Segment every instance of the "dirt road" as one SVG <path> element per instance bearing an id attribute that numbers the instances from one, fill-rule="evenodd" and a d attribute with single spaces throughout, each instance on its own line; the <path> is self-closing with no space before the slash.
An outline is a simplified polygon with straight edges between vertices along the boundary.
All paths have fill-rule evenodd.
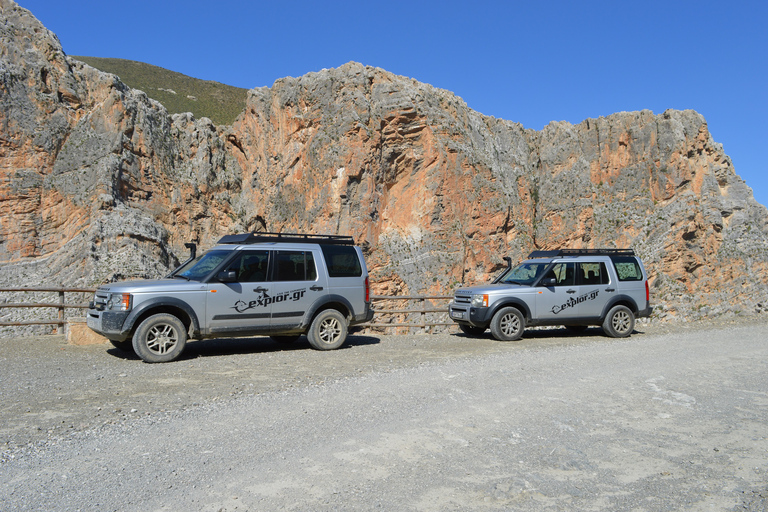
<path id="1" fill-rule="evenodd" d="M 6 510 L 539 510 L 765 510 L 768 498 L 768 353 L 764 322 L 707 326 L 640 326 L 630 339 L 612 340 L 596 329 L 575 337 L 562 330 L 535 331 L 513 344 L 453 335 L 413 336 L 354 336 L 346 349 L 317 353 L 303 340 L 287 348 L 265 339 L 191 343 L 183 360 L 154 366 L 106 346 L 73 347 L 58 339 L 0 340 L 0 449 L 0 500 Z"/>

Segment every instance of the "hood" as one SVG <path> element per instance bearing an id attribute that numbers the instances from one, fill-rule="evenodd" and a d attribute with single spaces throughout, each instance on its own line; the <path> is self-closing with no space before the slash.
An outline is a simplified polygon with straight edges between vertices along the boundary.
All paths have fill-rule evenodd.
<path id="1" fill-rule="evenodd" d="M 139 293 L 166 292 L 170 290 L 178 291 L 191 290 L 198 290 L 205 284 L 198 281 L 188 281 L 184 279 L 159 279 L 155 280 L 139 280 L 119 282 L 100 286 L 97 290 L 112 293 Z"/>
<path id="2" fill-rule="evenodd" d="M 517 290 L 530 289 L 530 286 L 515 284 L 487 284 L 485 285 L 480 285 L 469 287 L 464 287 L 456 289 L 454 293 L 456 295 L 490 294 L 501 291 L 507 292 L 511 290 Z"/>

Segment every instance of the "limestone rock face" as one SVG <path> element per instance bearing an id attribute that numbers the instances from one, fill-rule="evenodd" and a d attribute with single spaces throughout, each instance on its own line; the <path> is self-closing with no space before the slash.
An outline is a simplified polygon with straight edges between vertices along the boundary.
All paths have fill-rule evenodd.
<path id="1" fill-rule="evenodd" d="M 642 256 L 652 280 L 652 299 L 663 317 L 694 318 L 705 314 L 750 312 L 768 296 L 768 211 L 757 203 L 719 144 L 712 140 L 704 117 L 692 111 L 620 113 L 579 123 L 552 122 L 541 131 L 478 114 L 452 93 L 355 62 L 301 77 L 280 79 L 271 87 L 250 90 L 246 108 L 232 126 L 214 126 L 208 119 L 168 114 L 164 107 L 108 75 L 66 56 L 56 36 L 11 0 L 0 0 L 0 286 L 94 285 L 117 279 L 161 276 L 186 257 L 185 242 L 195 241 L 205 250 L 223 235 L 251 230 L 352 234 L 365 249 L 375 294 L 449 294 L 458 285 L 486 281 L 503 266 L 502 255 L 520 259 L 534 249 L 632 247 Z"/>

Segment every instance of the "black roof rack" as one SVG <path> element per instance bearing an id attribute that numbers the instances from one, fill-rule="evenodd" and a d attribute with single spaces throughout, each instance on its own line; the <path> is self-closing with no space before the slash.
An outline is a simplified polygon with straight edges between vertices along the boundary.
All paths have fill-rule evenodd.
<path id="1" fill-rule="evenodd" d="M 594 255 L 607 256 L 634 256 L 635 254 L 633 249 L 559 249 L 546 251 L 543 250 L 531 252 L 528 257 L 529 259 L 542 258 L 547 258 L 565 256 Z"/>
<path id="2" fill-rule="evenodd" d="M 313 243 L 329 245 L 354 245 L 354 240 L 352 236 L 283 233 L 254 232 L 256 233 L 248 233 L 229 235 L 224 236 L 217 242 L 220 244 L 245 244 L 262 243 L 266 242 L 271 243 Z"/>

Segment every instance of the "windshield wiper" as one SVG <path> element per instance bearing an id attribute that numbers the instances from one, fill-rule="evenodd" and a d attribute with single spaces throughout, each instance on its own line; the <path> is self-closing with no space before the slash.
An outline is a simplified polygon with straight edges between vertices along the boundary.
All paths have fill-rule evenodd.
<path id="1" fill-rule="evenodd" d="M 180 274 L 177 274 L 172 277 L 174 278 L 182 278 L 188 280 L 186 281 L 191 281 L 191 278 L 188 277 Z"/>

